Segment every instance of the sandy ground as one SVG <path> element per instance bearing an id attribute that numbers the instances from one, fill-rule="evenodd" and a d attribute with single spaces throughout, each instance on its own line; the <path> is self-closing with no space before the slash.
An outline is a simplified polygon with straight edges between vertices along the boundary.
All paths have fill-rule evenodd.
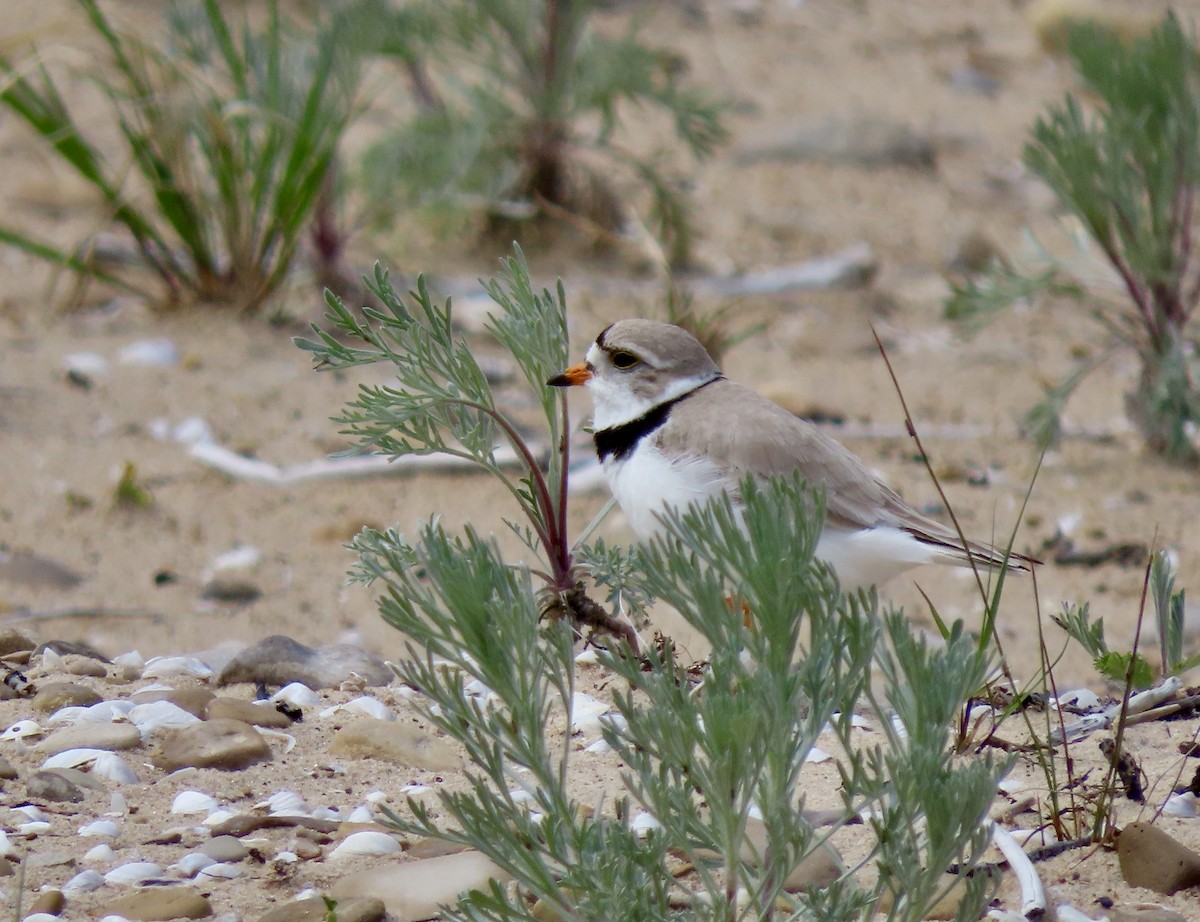
<path id="1" fill-rule="evenodd" d="M 1008 314 L 982 335 L 966 341 L 941 318 L 947 266 L 964 241 L 981 236 L 1005 250 L 1027 226 L 1049 233 L 1055 225 L 1050 197 L 1018 169 L 1021 144 L 1035 113 L 1072 83 L 1067 68 L 1040 51 L 1027 17 L 1017 5 L 978 0 L 953 4 L 767 0 L 748 14 L 710 3 L 704 24 L 672 4 L 657 11 L 646 34 L 686 55 L 697 78 L 734 96 L 733 142 L 697 172 L 698 262 L 713 274 L 795 263 L 865 240 L 875 253 L 879 270 L 868 288 L 740 299 L 734 306 L 736 323 L 764 323 L 764 329 L 725 356 L 727 374 L 790 402 L 844 416 L 860 434 L 839 436 L 919 507 L 938 499 L 902 428 L 903 416 L 869 332 L 878 329 L 951 501 L 970 534 L 1007 536 L 1033 476 L 1034 458 L 1013 420 L 1077 359 L 1105 346 L 1079 309 L 1047 304 Z M 91 292 L 81 313 L 57 311 L 65 288 L 27 258 L 3 249 L 0 253 L 0 435 L 6 471 L 0 481 L 0 542 L 59 561 L 84 577 L 74 588 L 0 581 L 0 607 L 39 637 L 87 641 L 111 656 L 135 648 L 144 655 L 196 651 L 282 632 L 309 644 L 353 638 L 384 656 L 396 655 L 398 639 L 376 616 L 370 593 L 343 583 L 351 556 L 341 545 L 364 524 L 408 528 L 432 514 L 500 532 L 504 510 L 491 483 L 472 475 L 423 475 L 276 487 L 235 481 L 196 464 L 179 445 L 154 437 L 155 422 L 202 417 L 224 445 L 279 465 L 317 458 L 344 446 L 329 418 L 353 395 L 356 380 L 383 380 L 384 370 L 318 375 L 289 339 L 303 327 L 202 309 L 163 317 L 136 302 Z M 1135 365 L 1117 360 L 1087 383 L 1069 409 L 1074 436 L 1045 460 L 1016 546 L 1035 552 L 1062 525 L 1086 548 L 1133 541 L 1177 552 L 1182 586 L 1190 586 L 1200 553 L 1196 476 L 1143 455 L 1122 414 L 1122 394 L 1134 380 Z M 1110 564 L 1090 569 L 1045 566 L 1036 581 L 1010 585 L 999 628 L 1011 663 L 1036 662 L 1039 609 L 1053 647 L 1062 634 L 1045 617 L 1065 600 L 1089 601 L 1118 649 L 1129 644 L 1137 618 L 1142 570 Z M 97 226 L 97 213 L 78 187 L 11 116 L 0 117 L 0 196 L 6 220 L 68 244 Z M 737 154 L 829 120 L 892 123 L 931 143 L 937 162 L 927 167 L 814 161 L 741 163 Z M 541 281 L 564 277 L 572 307 L 572 337 L 579 355 L 605 322 L 629 315 L 662 316 L 655 299 L 606 296 L 596 282 L 624 267 L 563 247 L 529 253 Z M 357 258 L 467 278 L 492 273 L 503 250 L 435 237 L 399 214 L 394 233 L 357 241 Z M 33 37 L 64 63 L 79 64 L 86 45 L 70 3 L 9 1 L 15 11 L 0 32 L 0 48 L 13 55 Z M 1124 888 L 1111 852 L 1058 858 L 1049 872 L 1080 909 L 1105 894 L 1126 902 L 1158 898 Z M 243 576 L 263 591 L 251 605 L 224 605 L 201 599 L 201 586 L 217 555 L 246 546 L 261 550 L 262 562 Z M 915 578 L 947 616 L 979 620 L 971 580 L 958 572 L 919 572 Z M 1181 768 L 1174 744 L 1193 730 L 1138 729 L 1132 743 L 1161 789 Z M 130 344 L 162 337 L 175 344 L 180 360 L 165 369 L 122 364 L 117 357 Z M 115 508 L 114 487 L 129 462 L 155 499 L 148 509 Z M 1070 650 L 1057 668 L 1060 687 L 1103 686 L 1080 651 Z M 86 390 L 65 376 L 68 355 L 99 353 L 110 365 Z M 912 579 L 899 579 L 884 592 L 920 626 L 930 626 Z M 299 285 L 279 307 L 301 321 L 319 313 L 318 300 Z M 581 497 L 571 517 L 581 527 L 604 500 Z M 269 900 L 260 893 L 232 906 L 252 918 Z M 1177 819 L 1167 827 L 1195 846 L 1200 833 Z M 1166 899 L 1184 913 L 1200 913 L 1194 896 Z M 612 540 L 629 538 L 618 516 L 604 526 Z M 114 6 L 145 19 L 151 8 L 132 1 Z M 994 83 L 990 94 L 966 85 L 981 74 Z M 302 791 L 320 783 L 302 772 L 290 785 Z M 617 28 L 629 13 L 617 11 L 603 25 Z M 978 487 L 964 475 L 987 471 Z"/>

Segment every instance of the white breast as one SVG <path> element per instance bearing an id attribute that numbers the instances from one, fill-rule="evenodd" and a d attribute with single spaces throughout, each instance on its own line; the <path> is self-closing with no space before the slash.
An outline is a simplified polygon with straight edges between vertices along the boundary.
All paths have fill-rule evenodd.
<path id="1" fill-rule="evenodd" d="M 668 508 L 683 510 L 690 504 L 700 502 L 719 494 L 727 487 L 728 481 L 719 467 L 704 458 L 693 456 L 667 458 L 650 440 L 643 440 L 631 454 L 619 460 L 609 457 L 603 464 L 603 470 L 613 494 L 626 516 L 631 527 L 640 539 L 647 540 L 661 529 L 660 515 Z"/>
<path id="2" fill-rule="evenodd" d="M 620 460 L 606 459 L 602 467 L 613 494 L 639 539 L 648 540 L 662 529 L 661 514 L 668 509 L 685 510 L 689 504 L 702 502 L 735 485 L 716 464 L 699 456 L 668 458 L 649 439 L 639 444 L 632 454 Z M 817 545 L 816 556 L 830 564 L 838 574 L 842 587 L 847 591 L 884 582 L 912 568 L 933 562 L 959 562 L 951 556 L 917 540 L 909 533 L 889 526 L 858 530 L 824 529 Z"/>

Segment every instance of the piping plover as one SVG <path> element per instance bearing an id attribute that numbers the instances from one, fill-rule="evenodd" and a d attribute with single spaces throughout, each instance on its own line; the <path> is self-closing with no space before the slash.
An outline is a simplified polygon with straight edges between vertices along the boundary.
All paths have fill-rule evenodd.
<path id="1" fill-rule="evenodd" d="M 857 456 L 812 425 L 800 419 L 754 391 L 726 379 L 699 341 L 679 326 L 635 318 L 614 323 L 599 334 L 583 361 L 546 382 L 553 387 L 584 385 L 594 401 L 593 430 L 597 453 L 611 490 L 637 536 L 644 540 L 658 532 L 665 508 L 682 508 L 725 491 L 736 493 L 738 481 L 747 475 L 800 474 L 809 484 L 826 490 L 826 520 L 815 555 L 832 566 L 845 590 L 874 585 L 920 565 L 935 563 L 1027 571 L 1036 560 L 982 543 L 969 542 L 965 548 L 955 531 L 919 513 L 876 477 Z"/>

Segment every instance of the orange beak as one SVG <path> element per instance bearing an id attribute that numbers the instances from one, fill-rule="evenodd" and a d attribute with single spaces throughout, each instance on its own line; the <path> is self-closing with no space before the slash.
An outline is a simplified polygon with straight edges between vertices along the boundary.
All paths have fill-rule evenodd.
<path id="1" fill-rule="evenodd" d="M 593 375 L 593 371 L 590 365 L 585 362 L 570 366 L 562 373 L 548 380 L 547 385 L 555 387 L 565 387 L 581 385 L 587 382 Z"/>

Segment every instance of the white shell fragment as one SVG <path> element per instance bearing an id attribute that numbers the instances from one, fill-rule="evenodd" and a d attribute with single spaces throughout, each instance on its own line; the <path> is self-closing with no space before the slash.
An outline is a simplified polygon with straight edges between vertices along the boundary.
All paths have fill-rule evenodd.
<path id="1" fill-rule="evenodd" d="M 346 821 L 352 823 L 368 823 L 376 821 L 375 815 L 371 809 L 365 806 L 360 805 L 353 810 L 348 816 Z"/>
<path id="2" fill-rule="evenodd" d="M 145 660 L 138 651 L 134 650 L 119 655 L 113 658 L 113 664 L 120 666 L 130 666 L 139 669 L 143 668 L 145 664 Z"/>
<path id="3" fill-rule="evenodd" d="M 217 800 L 210 795 L 203 792 L 192 790 L 185 790 L 176 795 L 172 802 L 171 813 L 186 815 L 209 815 L 219 806 Z"/>
<path id="4" fill-rule="evenodd" d="M 118 824 L 111 820 L 106 820 L 100 819 L 79 827 L 78 831 L 78 835 L 82 837 L 92 837 L 115 838 L 120 832 Z"/>
<path id="5" fill-rule="evenodd" d="M 234 879 L 240 877 L 244 873 L 243 869 L 233 864 L 222 862 L 219 862 L 206 866 L 198 872 L 197 878 L 216 879 Z"/>
<path id="6" fill-rule="evenodd" d="M 168 367 L 177 364 L 180 358 L 179 350 L 172 340 L 162 337 L 134 341 L 118 351 L 117 360 L 120 364 L 151 367 Z"/>
<path id="7" fill-rule="evenodd" d="M 1195 794 L 1189 791 L 1179 794 L 1172 794 L 1167 800 L 1161 812 L 1165 815 L 1183 818 L 1194 818 L 1197 814 L 1198 799 Z"/>
<path id="8" fill-rule="evenodd" d="M 103 863 L 107 863 L 113 860 L 116 854 L 111 846 L 107 843 L 102 843 L 95 846 L 84 854 L 83 859 L 85 862 L 98 864 Z"/>
<path id="9" fill-rule="evenodd" d="M 324 709 L 318 714 L 322 719 L 341 713 L 359 714 L 385 720 L 396 720 L 395 714 L 379 700 L 369 696 L 361 696 L 350 701 Z"/>
<path id="10" fill-rule="evenodd" d="M 288 816 L 307 816 L 309 812 L 309 807 L 302 797 L 297 793 L 285 790 L 274 793 L 264 801 L 254 805 L 254 809 L 267 809 L 271 815 Z"/>
<path id="11" fill-rule="evenodd" d="M 48 758 L 42 764 L 41 769 L 69 768 L 89 770 L 93 775 L 119 783 L 136 783 L 138 779 L 132 769 L 115 753 L 105 750 L 90 748 L 77 748 L 64 751 Z"/>
<path id="12" fill-rule="evenodd" d="M 201 852 L 197 851 L 186 854 L 171 867 L 188 877 L 193 877 L 205 868 L 217 863 L 215 859 Z"/>
<path id="13" fill-rule="evenodd" d="M 41 821 L 35 821 L 17 825 L 16 829 L 16 833 L 24 836 L 35 836 L 44 834 L 50 831 L 52 827 L 49 822 Z"/>
<path id="14" fill-rule="evenodd" d="M 364 855 L 369 856 L 375 856 L 395 853 L 401 851 L 401 846 L 397 839 L 386 833 L 374 831 L 364 831 L 351 834 L 344 840 L 330 853 L 329 857 L 333 859 Z"/>
<path id="15" fill-rule="evenodd" d="M 6 833 L 2 830 L 0 830 L 0 857 L 5 857 L 13 855 L 15 850 L 10 841 Z"/>
<path id="16" fill-rule="evenodd" d="M 102 886 L 105 879 L 96 871 L 88 869 L 77 874 L 65 883 L 61 889 L 64 895 L 71 897 L 91 892 Z"/>
<path id="17" fill-rule="evenodd" d="M 14 812 L 19 814 L 27 820 L 36 822 L 45 821 L 47 818 L 40 808 L 35 805 L 29 804 L 8 808 Z"/>
<path id="18" fill-rule="evenodd" d="M 0 740 L 11 741 L 43 735 L 44 732 L 39 724 L 35 720 L 26 719 L 18 721 L 7 728 L 0 736 Z"/>
<path id="19" fill-rule="evenodd" d="M 829 753 L 818 747 L 814 746 L 810 748 L 805 758 L 805 762 L 817 764 L 829 761 L 832 757 Z"/>
<path id="20" fill-rule="evenodd" d="M 120 885 L 133 885 L 162 876 L 163 871 L 159 865 L 152 862 L 131 862 L 113 869 L 104 875 L 104 881 L 109 884 Z"/>
<path id="21" fill-rule="evenodd" d="M 315 692 L 302 683 L 293 682 L 280 689 L 269 699 L 273 702 L 281 701 L 302 709 L 311 709 L 322 703 L 322 698 Z"/>
<path id="22" fill-rule="evenodd" d="M 635 817 L 630 825 L 631 830 L 640 837 L 643 837 L 653 830 L 657 830 L 662 828 L 662 824 L 653 815 L 648 812 L 642 812 Z"/>
<path id="23" fill-rule="evenodd" d="M 1093 710 L 1099 708 L 1101 704 L 1099 696 L 1094 692 L 1088 689 L 1077 689 L 1062 693 L 1056 701 L 1059 706 L 1069 706 L 1084 710 Z"/>
<path id="24" fill-rule="evenodd" d="M 199 723 L 201 719 L 165 699 L 138 705 L 129 712 L 128 719 L 137 726 L 144 739 L 158 730 L 187 727 Z"/>
<path id="25" fill-rule="evenodd" d="M 570 729 L 572 733 L 578 733 L 589 734 L 599 732 L 600 728 L 600 719 L 610 708 L 609 704 L 591 696 L 578 692 L 573 694 L 571 705 L 571 722 Z"/>
<path id="26" fill-rule="evenodd" d="M 96 757 L 91 769 L 91 775 L 121 784 L 137 784 L 139 779 L 131 767 L 119 756 L 112 752 L 105 751 Z"/>
<path id="27" fill-rule="evenodd" d="M 145 665 L 142 674 L 142 678 L 191 677 L 205 679 L 210 678 L 213 674 L 212 668 L 201 660 L 193 656 L 161 656 L 151 658 Z"/>
<path id="28" fill-rule="evenodd" d="M 102 724 L 124 719 L 134 707 L 132 702 L 124 700 L 116 701 L 102 701 L 88 707 L 70 706 L 59 709 L 47 721 L 52 724 Z"/>

